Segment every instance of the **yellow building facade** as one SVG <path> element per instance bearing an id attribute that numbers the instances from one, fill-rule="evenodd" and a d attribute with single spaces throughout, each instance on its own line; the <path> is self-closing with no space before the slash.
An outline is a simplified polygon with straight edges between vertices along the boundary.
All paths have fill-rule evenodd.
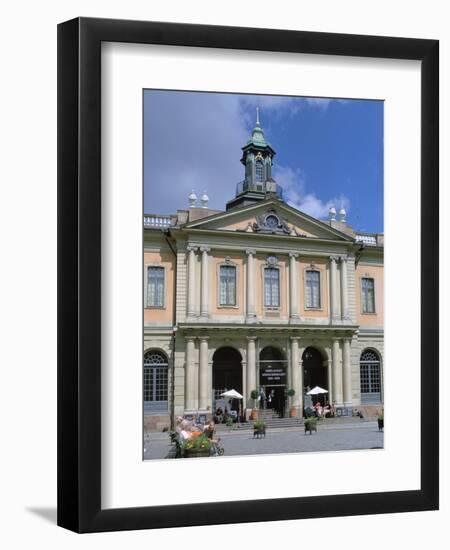
<path id="1" fill-rule="evenodd" d="M 162 429 L 171 425 L 177 415 L 212 414 L 222 391 L 234 389 L 243 395 L 242 405 L 247 414 L 255 404 L 250 392 L 257 390 L 273 396 L 273 405 L 281 415 L 303 415 L 306 390 L 315 386 L 326 389 L 325 399 L 336 408 L 337 414 L 348 415 L 355 408 L 369 414 L 382 406 L 383 398 L 383 283 L 383 234 L 357 233 L 347 224 L 344 211 L 331 210 L 328 221 L 318 220 L 288 205 L 271 175 L 274 152 L 258 124 L 243 151 L 245 178 L 223 211 L 211 210 L 205 194 L 198 206 L 195 194 L 189 196 L 190 206 L 172 215 L 146 214 L 144 220 L 143 294 L 144 298 L 144 415 L 146 429 Z"/>

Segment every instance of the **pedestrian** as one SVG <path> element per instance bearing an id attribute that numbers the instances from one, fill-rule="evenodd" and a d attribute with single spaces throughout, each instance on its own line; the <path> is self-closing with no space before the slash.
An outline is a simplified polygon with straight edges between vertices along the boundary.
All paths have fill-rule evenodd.
<path id="1" fill-rule="evenodd" d="M 191 422 L 187 420 L 183 420 L 180 425 L 181 430 L 180 433 L 180 437 L 182 441 L 187 441 L 187 440 L 192 438 L 192 424 Z"/>
<path id="2" fill-rule="evenodd" d="M 261 405 L 261 408 L 264 409 L 266 405 L 266 396 L 263 388 L 261 386 L 259 397 Z"/>
<path id="3" fill-rule="evenodd" d="M 317 401 L 315 405 L 314 406 L 315 411 L 317 416 L 320 417 L 322 416 L 322 407 L 320 401 Z"/>
<path id="4" fill-rule="evenodd" d="M 214 421 L 210 421 L 209 424 L 206 424 L 204 429 L 204 433 L 208 438 L 209 439 L 214 439 L 215 425 Z"/>
<path id="5" fill-rule="evenodd" d="M 183 419 L 181 416 L 177 416 L 176 419 L 176 425 L 175 430 L 178 435 L 180 435 L 181 431 L 182 430 L 181 425 L 183 421 Z"/>

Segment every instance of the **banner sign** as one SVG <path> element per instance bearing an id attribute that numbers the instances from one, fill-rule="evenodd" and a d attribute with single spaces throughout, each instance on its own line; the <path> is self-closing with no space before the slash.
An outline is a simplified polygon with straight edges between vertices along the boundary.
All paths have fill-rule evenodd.
<path id="1" fill-rule="evenodd" d="M 268 384 L 276 382 L 281 383 L 286 383 L 286 372 L 285 368 L 276 366 L 266 365 L 268 366 L 260 366 L 260 375 L 262 384 Z"/>

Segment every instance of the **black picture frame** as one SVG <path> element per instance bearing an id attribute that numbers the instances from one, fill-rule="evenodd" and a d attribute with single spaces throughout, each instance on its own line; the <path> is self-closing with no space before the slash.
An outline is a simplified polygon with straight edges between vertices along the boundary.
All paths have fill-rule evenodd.
<path id="1" fill-rule="evenodd" d="M 90 532 L 263 521 L 431 510 L 438 509 L 439 488 L 438 315 L 438 162 L 439 115 L 438 108 L 438 80 L 439 42 L 431 40 L 183 24 L 82 18 L 78 18 L 58 25 L 58 525 L 77 532 Z M 101 148 L 101 45 L 103 41 L 153 44 L 417 60 L 421 61 L 421 400 L 421 490 L 226 502 L 129 508 L 101 510 Z"/>

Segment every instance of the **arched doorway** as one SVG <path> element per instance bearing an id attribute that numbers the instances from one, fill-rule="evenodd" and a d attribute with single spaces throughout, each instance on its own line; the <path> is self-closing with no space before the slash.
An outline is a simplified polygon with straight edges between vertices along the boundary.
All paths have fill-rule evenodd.
<path id="1" fill-rule="evenodd" d="M 371 349 L 367 349 L 362 352 L 360 359 L 360 379 L 361 401 L 362 404 L 377 404 L 381 403 L 381 378 L 380 357 L 376 351 Z"/>
<path id="2" fill-rule="evenodd" d="M 168 407 L 168 358 L 161 350 L 151 349 L 144 353 L 144 378 L 143 382 L 144 396 L 144 412 L 154 412 L 167 411 Z"/>
<path id="3" fill-rule="evenodd" d="M 278 348 L 269 345 L 261 350 L 259 358 L 259 374 L 261 395 L 263 399 L 260 402 L 263 407 L 267 409 L 273 409 L 280 417 L 284 417 L 286 406 L 287 362 L 284 353 Z"/>
<path id="4" fill-rule="evenodd" d="M 240 353 L 234 347 L 223 347 L 216 350 L 213 356 L 212 377 L 213 399 L 212 407 L 214 411 L 219 406 L 228 408 L 230 406 L 232 410 L 238 411 L 240 404 L 242 407 L 242 400 L 232 400 L 231 403 L 226 402 L 219 396 L 226 391 L 234 389 L 243 396 L 242 367 L 242 358 Z"/>
<path id="5" fill-rule="evenodd" d="M 318 401 L 323 405 L 328 401 L 328 394 L 319 394 L 311 399 L 310 396 L 306 395 L 309 390 L 317 386 L 318 386 L 329 391 L 328 376 L 327 368 L 324 365 L 324 359 L 321 352 L 317 348 L 311 347 L 307 347 L 303 353 L 302 357 L 305 393 L 304 405 L 305 409 Z"/>

